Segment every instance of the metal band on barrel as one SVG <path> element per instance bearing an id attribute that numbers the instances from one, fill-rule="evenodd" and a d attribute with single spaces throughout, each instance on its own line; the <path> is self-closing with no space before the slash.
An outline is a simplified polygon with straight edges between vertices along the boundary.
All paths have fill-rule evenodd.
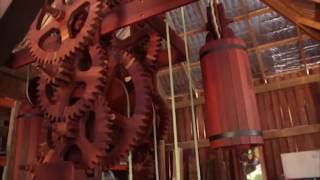
<path id="1" fill-rule="evenodd" d="M 222 51 L 226 49 L 236 49 L 245 50 L 246 52 L 247 48 L 247 47 L 242 45 L 234 44 L 226 44 L 228 45 L 223 45 L 212 48 L 210 48 L 205 51 L 201 53 L 200 58 L 201 59 L 207 55 L 211 53 Z"/>
<path id="2" fill-rule="evenodd" d="M 232 131 L 219 134 L 213 135 L 209 137 L 209 140 L 212 141 L 223 139 L 230 138 L 240 137 L 247 136 L 261 136 L 263 135 L 262 131 L 254 130 L 241 130 L 239 131 Z"/>

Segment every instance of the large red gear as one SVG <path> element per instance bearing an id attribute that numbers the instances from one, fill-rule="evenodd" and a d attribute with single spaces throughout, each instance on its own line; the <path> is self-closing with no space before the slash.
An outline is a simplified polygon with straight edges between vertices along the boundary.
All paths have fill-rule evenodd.
<path id="1" fill-rule="evenodd" d="M 154 150 L 152 142 L 152 139 L 150 139 L 149 142 L 142 144 L 136 147 L 132 154 L 133 160 L 133 179 L 136 180 L 142 180 L 140 179 L 149 180 L 153 180 L 155 176 L 155 171 L 154 154 Z"/>
<path id="2" fill-rule="evenodd" d="M 98 95 L 102 93 L 106 80 L 105 78 L 106 74 L 106 65 L 107 59 L 106 55 L 104 51 L 98 44 L 87 47 L 89 48 L 84 53 L 77 55 L 73 62 L 74 62 L 74 71 L 72 77 L 72 82 L 66 86 L 55 86 L 52 84 L 47 82 L 46 77 L 40 76 L 38 91 L 39 107 L 44 111 L 45 115 L 52 120 L 56 120 L 60 119 L 64 117 L 69 118 L 74 118 L 79 116 L 88 111 L 92 108 L 93 103 Z"/>
<path id="3" fill-rule="evenodd" d="M 155 111 L 157 130 L 157 141 L 164 140 L 166 139 L 167 131 L 168 133 L 169 119 L 170 121 L 169 114 L 169 110 L 166 104 L 162 98 L 161 96 L 156 93 L 153 93 L 152 98 L 153 102 L 155 106 Z"/>
<path id="4" fill-rule="evenodd" d="M 33 170 L 41 163 L 50 163 L 62 161 L 69 161 L 73 162 L 76 168 L 85 169 L 92 169 L 97 168 L 100 163 L 101 159 L 105 154 L 109 144 L 112 131 L 111 128 L 114 120 L 114 116 L 110 114 L 110 110 L 104 97 L 100 96 L 95 102 L 93 110 L 88 112 L 80 119 L 76 121 L 71 119 L 50 124 L 46 126 L 47 131 L 45 133 L 46 138 L 42 144 L 39 152 L 40 156 L 38 163 Z"/>
<path id="5" fill-rule="evenodd" d="M 41 74 L 40 76 L 44 77 L 47 83 L 50 83 L 56 86 L 64 86 L 69 84 L 72 80 L 72 75 L 74 67 L 73 66 L 72 62 L 64 60 L 62 60 L 53 65 L 41 64 L 38 65 L 38 69 L 39 69 Z"/>
<path id="6" fill-rule="evenodd" d="M 41 63 L 47 63 L 51 64 L 69 57 L 78 50 L 84 48 L 93 38 L 95 33 L 99 30 L 98 26 L 101 19 L 103 4 L 101 0 L 74 0 L 69 3 L 61 0 L 53 0 L 53 3 L 44 7 L 39 13 L 37 17 L 31 26 L 28 36 L 30 41 L 29 45 L 32 56 Z M 52 19 L 43 24 L 49 11 Z M 48 49 L 47 44 L 50 44 Z"/>
<path id="7" fill-rule="evenodd" d="M 152 110 L 151 97 L 150 95 L 151 91 L 149 81 L 140 62 L 127 52 L 116 52 L 113 57 L 113 62 L 109 61 L 112 67 L 110 78 L 114 79 L 110 81 L 109 88 L 106 93 L 109 100 L 118 97 L 125 97 L 125 91 L 128 91 L 128 95 L 131 96 L 131 109 L 133 109 L 129 117 L 127 116 L 126 109 L 119 109 L 119 104 L 113 105 L 110 101 L 110 107 L 114 110 L 115 116 L 115 121 L 113 141 L 111 144 L 111 148 L 107 151 L 107 155 L 104 159 L 102 164 L 105 168 L 109 168 L 122 160 L 126 159 L 129 151 L 133 149 L 145 135 L 150 123 Z M 127 100 L 122 98 L 122 102 Z"/>

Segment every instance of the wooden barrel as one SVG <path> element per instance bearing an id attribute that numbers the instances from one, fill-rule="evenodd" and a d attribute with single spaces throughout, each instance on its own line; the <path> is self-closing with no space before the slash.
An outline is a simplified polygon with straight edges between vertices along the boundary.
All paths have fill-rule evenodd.
<path id="1" fill-rule="evenodd" d="M 212 40 L 206 43 L 204 47 L 200 50 L 201 63 L 205 94 L 206 114 L 207 116 L 205 121 L 206 125 L 206 133 L 211 143 L 211 148 L 218 148 L 237 145 L 261 144 L 263 141 L 256 101 L 256 99 L 249 66 L 249 61 L 245 43 L 241 40 L 237 38 L 224 38 L 226 39 Z"/>

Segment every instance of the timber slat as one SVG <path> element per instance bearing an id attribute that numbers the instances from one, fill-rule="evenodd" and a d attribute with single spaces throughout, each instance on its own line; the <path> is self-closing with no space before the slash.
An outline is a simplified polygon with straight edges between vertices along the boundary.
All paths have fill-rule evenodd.
<path id="1" fill-rule="evenodd" d="M 11 99 L 7 98 L 0 98 L 0 107 L 11 108 L 13 107 L 15 101 Z"/>
<path id="2" fill-rule="evenodd" d="M 0 156 L 0 167 L 2 167 L 6 166 L 7 162 L 7 160 L 5 156 Z"/>
<path id="3" fill-rule="evenodd" d="M 268 141 L 274 139 L 290 137 L 299 136 L 309 134 L 320 133 L 320 124 L 312 124 L 310 125 L 305 125 L 293 127 L 292 128 L 276 129 L 264 130 L 263 133 L 263 138 Z M 185 141 L 183 142 L 179 142 L 179 147 L 185 149 L 193 149 L 194 147 L 193 141 Z M 199 148 L 206 148 L 210 146 L 210 143 L 208 139 L 200 139 L 199 142 Z M 166 144 L 166 151 L 171 151 L 175 148 L 173 144 Z"/>

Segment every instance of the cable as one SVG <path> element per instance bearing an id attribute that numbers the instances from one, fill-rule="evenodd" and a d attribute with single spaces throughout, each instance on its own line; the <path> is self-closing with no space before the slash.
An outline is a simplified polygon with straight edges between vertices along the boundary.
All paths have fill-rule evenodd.
<path id="1" fill-rule="evenodd" d="M 30 65 L 26 68 L 29 68 L 27 70 L 27 74 L 26 87 L 25 92 L 26 90 L 26 95 L 27 99 L 30 104 L 33 104 L 30 97 L 29 92 L 29 85 L 30 77 L 31 65 Z"/>
<path id="2" fill-rule="evenodd" d="M 174 144 L 175 161 L 176 171 L 176 180 L 180 180 L 181 179 L 180 174 L 180 157 L 178 144 L 177 125 L 175 106 L 175 96 L 174 87 L 173 76 L 172 57 L 171 46 L 169 26 L 170 16 L 167 12 L 166 17 L 166 28 L 167 46 L 168 52 L 169 66 L 170 84 L 171 97 L 172 99 L 171 101 L 173 125 Z"/>
<path id="3" fill-rule="evenodd" d="M 214 28 L 218 37 L 219 40 L 221 38 L 221 34 L 220 33 L 218 24 L 217 20 L 217 16 L 216 18 L 215 13 L 214 0 L 210 0 L 210 5 L 212 12 L 213 20 Z"/>
<path id="4" fill-rule="evenodd" d="M 159 169 L 158 158 L 157 143 L 157 133 L 156 118 L 156 114 L 154 105 L 152 102 L 153 116 L 153 130 L 154 150 L 155 166 L 156 180 L 159 180 Z"/>
<path id="5" fill-rule="evenodd" d="M 197 178 L 199 180 L 201 180 L 200 161 L 199 154 L 198 140 L 198 136 L 196 124 L 195 110 L 194 101 L 192 84 L 191 79 L 191 69 L 189 55 L 189 51 L 187 38 L 186 25 L 184 9 L 184 7 L 181 7 L 181 13 L 183 26 L 185 50 L 186 54 L 187 66 L 187 71 L 189 86 L 189 90 L 191 107 L 192 119 L 192 124 L 193 136 L 195 156 L 196 160 Z"/>
<path id="6" fill-rule="evenodd" d="M 129 151 L 128 158 L 128 180 L 133 180 L 133 172 L 132 157 L 132 151 Z M 125 92 L 127 101 L 127 117 L 130 118 L 130 113 L 131 115 L 130 108 L 130 100 L 129 93 L 124 83 L 123 82 L 119 83 L 121 84 Z"/>

